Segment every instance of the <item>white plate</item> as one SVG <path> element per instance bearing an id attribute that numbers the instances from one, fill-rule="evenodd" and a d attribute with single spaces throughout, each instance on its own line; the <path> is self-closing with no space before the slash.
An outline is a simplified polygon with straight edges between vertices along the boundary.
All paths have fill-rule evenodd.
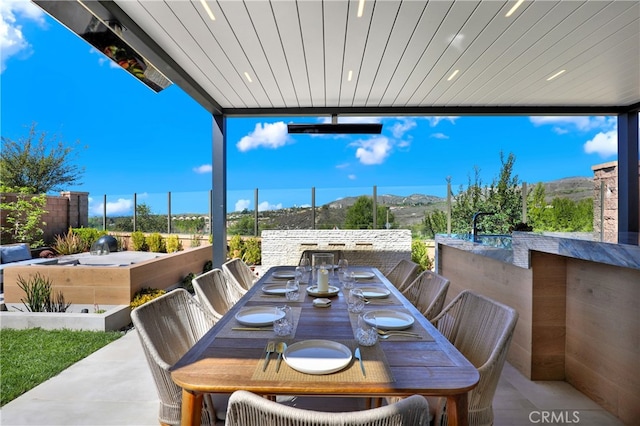
<path id="1" fill-rule="evenodd" d="M 328 286 L 328 291 L 326 292 L 319 292 L 318 289 L 317 285 L 313 285 L 315 286 L 311 286 L 307 287 L 306 291 L 312 296 L 317 297 L 329 297 L 337 295 L 339 292 L 339 288 L 334 286 Z"/>
<path id="2" fill-rule="evenodd" d="M 242 310 L 235 315 L 236 320 L 243 325 L 252 326 L 266 326 L 271 324 L 276 320 L 281 318 L 285 315 L 284 312 L 278 311 L 273 307 L 265 306 L 254 306 Z"/>
<path id="3" fill-rule="evenodd" d="M 351 362 L 352 356 L 350 349 L 342 344 L 333 341 L 325 340 L 307 340 L 292 344 L 284 351 L 284 361 L 292 368 L 303 373 L 319 375 L 332 373 L 343 369 Z"/>
<path id="4" fill-rule="evenodd" d="M 392 310 L 373 310 L 366 312 L 363 316 L 364 320 L 369 324 L 383 330 L 400 330 L 408 328 L 414 323 L 414 318 L 409 314 Z"/>
<path id="5" fill-rule="evenodd" d="M 370 279 L 375 277 L 375 274 L 371 272 L 361 271 L 357 272 L 354 272 L 353 275 L 355 279 Z"/>
<path id="6" fill-rule="evenodd" d="M 364 297 L 369 299 L 384 298 L 388 297 L 390 295 L 390 291 L 384 288 L 378 287 L 357 287 L 362 290 Z"/>
<path id="7" fill-rule="evenodd" d="M 285 295 L 286 293 L 286 288 L 285 284 L 267 284 L 262 286 L 262 291 L 267 294 L 278 295 Z"/>
<path id="8" fill-rule="evenodd" d="M 276 271 L 272 273 L 272 277 L 274 278 L 281 279 L 294 279 L 295 277 L 295 272 L 293 271 Z"/>

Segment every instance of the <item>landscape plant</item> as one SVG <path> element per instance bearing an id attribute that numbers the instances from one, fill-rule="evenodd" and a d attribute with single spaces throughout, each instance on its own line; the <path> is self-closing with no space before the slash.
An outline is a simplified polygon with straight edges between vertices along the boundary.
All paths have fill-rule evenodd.
<path id="1" fill-rule="evenodd" d="M 165 239 L 158 233 L 152 233 L 146 237 L 146 246 L 150 252 L 159 253 L 166 253 L 167 251 Z"/>
<path id="2" fill-rule="evenodd" d="M 232 236 L 229 240 L 228 245 L 228 249 L 229 253 L 228 254 L 230 258 L 242 258 L 243 253 L 245 244 L 243 239 L 240 234 L 237 234 Z"/>
<path id="3" fill-rule="evenodd" d="M 54 236 L 53 249 L 59 254 L 64 255 L 68 255 L 80 253 L 87 251 L 88 249 L 86 242 L 77 234 L 70 228 L 66 234 L 58 235 Z"/>
<path id="4" fill-rule="evenodd" d="M 146 238 L 144 233 L 140 231 L 135 231 L 131 233 L 130 239 L 133 251 L 147 251 L 148 249 Z"/>
<path id="5" fill-rule="evenodd" d="M 27 243 L 32 248 L 40 247 L 44 245 L 44 241 L 42 237 L 44 233 L 43 228 L 46 224 L 41 218 L 47 211 L 45 210 L 46 202 L 46 194 L 34 195 L 33 189 L 26 187 L 10 187 L 0 183 L 0 209 L 6 217 L 6 225 L 1 227 L 2 240 L 15 243 Z M 5 193 L 11 193 L 15 194 L 15 200 L 11 200 Z"/>
<path id="6" fill-rule="evenodd" d="M 179 235 L 169 235 L 166 240 L 166 252 L 171 253 L 173 253 L 179 251 L 183 249 L 182 244 L 178 236 Z"/>
<path id="7" fill-rule="evenodd" d="M 61 330 L 44 330 L 40 328 L 21 329 L 3 329 L 0 341 L 0 370 L 1 374 L 0 387 L 1 400 L 0 405 L 4 405 L 36 386 L 52 377 L 57 375 L 65 369 L 109 343 L 122 336 L 122 332 L 112 331 L 108 332 Z"/>
<path id="8" fill-rule="evenodd" d="M 427 270 L 432 270 L 434 265 L 432 259 L 428 256 L 428 252 L 426 243 L 422 240 L 414 239 L 411 245 L 412 261 L 420 265 L 422 271 Z"/>
<path id="9" fill-rule="evenodd" d="M 26 279 L 18 274 L 17 283 L 20 289 L 24 291 L 26 297 L 20 299 L 28 312 L 66 312 L 71 303 L 66 303 L 63 294 L 59 290 L 54 297 L 52 294 L 52 283 L 50 279 L 38 273 Z"/>
<path id="10" fill-rule="evenodd" d="M 130 304 L 130 308 L 133 309 L 166 293 L 166 291 L 164 290 L 145 287 L 141 289 L 135 293 Z"/>
<path id="11" fill-rule="evenodd" d="M 107 231 L 103 231 L 93 228 L 71 228 L 71 231 L 80 238 L 84 245 L 84 251 L 89 251 L 95 241 L 96 241 L 101 237 L 105 235 L 109 235 Z"/>
<path id="12" fill-rule="evenodd" d="M 244 241 L 244 247 L 242 255 L 242 258 L 244 262 L 250 265 L 259 265 L 261 262 L 261 243 L 259 239 L 254 237 L 252 237 Z"/>

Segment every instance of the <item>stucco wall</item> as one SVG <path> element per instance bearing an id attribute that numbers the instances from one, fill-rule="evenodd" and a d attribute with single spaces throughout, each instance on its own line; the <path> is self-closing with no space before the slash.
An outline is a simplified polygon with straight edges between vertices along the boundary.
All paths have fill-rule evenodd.
<path id="1" fill-rule="evenodd" d="M 389 271 L 400 259 L 411 259 L 411 231 L 404 229 L 395 230 L 266 230 L 261 232 L 262 244 L 262 266 L 267 267 L 281 265 L 297 265 L 304 250 L 341 250 L 350 265 L 365 265 L 377 267 L 383 272 Z"/>

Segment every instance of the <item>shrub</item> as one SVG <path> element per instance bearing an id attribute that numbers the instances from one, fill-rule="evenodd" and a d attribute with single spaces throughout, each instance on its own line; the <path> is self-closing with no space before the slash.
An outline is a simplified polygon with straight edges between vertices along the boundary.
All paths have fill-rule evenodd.
<path id="1" fill-rule="evenodd" d="M 45 210 L 46 202 L 46 194 L 32 195 L 33 191 L 29 188 L 10 188 L 0 183 L 0 192 L 4 193 L 13 192 L 17 193 L 15 201 L 8 202 L 5 196 L 0 196 L 0 209 L 6 218 L 3 222 L 4 226 L 0 227 L 3 241 L 18 242 L 28 243 L 32 249 L 45 245 L 42 237 L 44 233 L 43 227 L 47 224 L 42 221 L 42 217 L 47 211 Z"/>
<path id="2" fill-rule="evenodd" d="M 139 231 L 135 231 L 131 233 L 131 244 L 134 251 L 147 251 L 148 249 L 145 236 L 143 232 Z"/>
<path id="3" fill-rule="evenodd" d="M 195 273 L 189 273 L 182 279 L 181 283 L 181 287 L 188 291 L 192 294 L 194 294 L 194 290 L 192 281 L 195 277 Z"/>
<path id="4" fill-rule="evenodd" d="M 201 244 L 201 235 L 197 234 L 193 234 L 191 237 L 190 242 L 190 247 L 199 247 Z"/>
<path id="5" fill-rule="evenodd" d="M 412 260 L 420 265 L 422 270 L 432 270 L 434 265 L 432 259 L 428 257 L 426 242 L 419 240 L 412 240 Z"/>
<path id="6" fill-rule="evenodd" d="M 24 305 L 28 312 L 65 312 L 71 304 L 65 302 L 63 294 L 59 291 L 53 299 L 52 296 L 52 283 L 49 278 L 42 276 L 39 272 L 27 280 L 20 276 L 18 276 L 17 280 L 19 288 L 25 292 L 25 299 L 20 299 Z"/>
<path id="7" fill-rule="evenodd" d="M 54 238 L 54 242 L 53 247 L 55 251 L 62 255 L 68 255 L 85 252 L 87 249 L 86 244 L 82 241 L 81 237 L 74 233 L 70 227 L 69 230 L 66 234 L 60 235 L 56 235 Z"/>
<path id="8" fill-rule="evenodd" d="M 244 241 L 240 235 L 235 235 L 230 238 L 228 246 L 229 257 L 234 258 L 242 258 L 244 250 Z"/>
<path id="9" fill-rule="evenodd" d="M 158 233 L 152 233 L 146 237 L 146 243 L 149 251 L 157 253 L 167 253 L 166 243 L 163 237 Z"/>
<path id="10" fill-rule="evenodd" d="M 136 292 L 130 304 L 131 310 L 146 303 L 166 293 L 165 290 L 149 288 L 143 288 Z"/>
<path id="11" fill-rule="evenodd" d="M 261 243 L 257 238 L 253 237 L 244 242 L 244 251 L 242 257 L 245 262 L 249 264 L 253 264 L 257 265 L 261 263 Z"/>
<path id="12" fill-rule="evenodd" d="M 183 249 L 182 244 L 178 236 L 176 235 L 171 235 L 167 238 L 166 243 L 166 251 L 169 253 L 173 253 L 179 251 Z"/>
<path id="13" fill-rule="evenodd" d="M 204 265 L 203 268 L 202 273 L 205 273 L 212 270 L 213 268 L 213 264 L 211 260 L 207 260 Z"/>
<path id="14" fill-rule="evenodd" d="M 84 251 L 88 251 L 91 247 L 95 241 L 97 241 L 101 236 L 109 234 L 105 231 L 100 231 L 94 228 L 71 228 L 71 232 L 79 237 L 83 243 L 85 247 Z"/>

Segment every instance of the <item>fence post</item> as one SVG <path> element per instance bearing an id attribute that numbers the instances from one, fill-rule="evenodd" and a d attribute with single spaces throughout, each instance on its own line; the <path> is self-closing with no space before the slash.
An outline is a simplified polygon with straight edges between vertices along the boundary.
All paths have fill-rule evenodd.
<path id="1" fill-rule="evenodd" d="M 447 235 L 451 236 L 452 221 L 451 217 L 452 213 L 452 199 L 451 194 L 452 196 L 451 187 L 451 179 L 449 176 L 447 179 Z"/>
<path id="2" fill-rule="evenodd" d="M 371 229 L 377 229 L 377 186 L 374 185 L 373 188 L 373 228 Z"/>
<path id="3" fill-rule="evenodd" d="M 316 209 L 315 204 L 315 187 L 311 187 L 311 202 L 312 206 L 311 211 L 312 226 L 311 229 L 316 229 L 315 209 Z"/>
<path id="4" fill-rule="evenodd" d="M 105 194 L 103 194 L 103 231 L 106 231 L 107 227 L 107 195 Z"/>
<path id="5" fill-rule="evenodd" d="M 527 223 L 527 183 L 523 181 L 522 186 L 521 192 L 522 202 L 522 221 L 523 223 Z"/>
<path id="6" fill-rule="evenodd" d="M 133 198 L 133 232 L 135 232 L 137 228 L 137 193 L 134 193 Z"/>
<path id="7" fill-rule="evenodd" d="M 255 188 L 254 197 L 254 203 L 255 207 L 254 214 L 254 236 L 257 237 L 258 235 L 258 228 L 259 230 L 258 224 L 259 216 L 258 207 L 259 197 L 258 192 L 258 188 Z"/>
<path id="8" fill-rule="evenodd" d="M 167 224 L 167 233 L 170 234 L 171 234 L 171 193 L 169 190 L 168 195 L 168 205 Z"/>

